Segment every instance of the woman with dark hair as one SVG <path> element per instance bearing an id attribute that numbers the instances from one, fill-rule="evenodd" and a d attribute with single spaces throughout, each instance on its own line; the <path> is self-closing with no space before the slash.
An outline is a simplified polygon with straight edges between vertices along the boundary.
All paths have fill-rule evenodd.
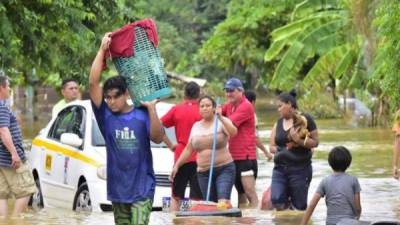
<path id="1" fill-rule="evenodd" d="M 316 125 L 313 119 L 309 114 L 297 112 L 296 93 L 293 91 L 289 93 L 281 93 L 278 97 L 277 106 L 280 117 L 274 126 L 271 132 L 270 143 L 270 151 L 275 154 L 274 161 L 275 165 L 273 171 L 271 186 L 271 201 L 274 208 L 281 210 L 289 208 L 300 210 L 305 210 L 307 207 L 307 198 L 308 190 L 312 177 L 312 168 L 311 163 L 312 149 L 318 146 L 319 139 Z M 293 118 L 299 114 L 305 117 L 307 126 L 308 134 L 304 137 L 298 133 L 299 128 L 295 128 Z"/>
<path id="2" fill-rule="evenodd" d="M 213 144 L 215 120 L 216 115 L 218 118 L 218 127 L 216 139 L 217 139 L 215 150 L 214 167 L 212 179 L 212 184 L 210 194 L 210 200 L 216 202 L 230 206 L 230 197 L 235 179 L 235 165 L 231 155 L 227 147 L 229 137 L 236 135 L 237 129 L 229 119 L 221 115 L 221 108 L 216 106 L 216 102 L 209 96 L 204 96 L 199 99 L 200 114 L 202 119 L 194 124 L 191 130 L 189 140 L 185 148 L 174 166 L 171 174 L 171 178 L 175 177 L 179 169 L 194 151 L 198 152 L 196 160 L 197 164 L 197 176 L 201 191 L 203 195 L 203 199 L 205 199 L 207 195 L 207 190 L 209 174 L 211 163 L 211 156 L 213 148 Z"/>

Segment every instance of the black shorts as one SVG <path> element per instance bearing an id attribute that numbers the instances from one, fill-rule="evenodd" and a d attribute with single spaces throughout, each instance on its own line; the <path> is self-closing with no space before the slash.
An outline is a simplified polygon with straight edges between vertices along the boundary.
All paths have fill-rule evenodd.
<path id="1" fill-rule="evenodd" d="M 246 173 L 253 173 L 253 175 L 255 179 L 257 178 L 258 170 L 258 164 L 256 159 L 252 160 L 246 159 L 248 160 L 236 160 L 234 161 L 236 168 L 236 172 L 235 187 L 237 190 L 239 195 L 240 194 L 246 193 L 245 192 L 241 182 L 241 177 L 243 172 Z"/>
<path id="2" fill-rule="evenodd" d="M 179 199 L 180 200 L 184 198 L 186 188 L 188 183 L 189 183 L 190 187 L 190 199 L 197 200 L 201 200 L 202 198 L 202 194 L 198 183 L 197 174 L 197 166 L 196 162 L 189 162 L 184 164 L 184 165 L 180 167 L 176 175 L 172 184 L 172 195 L 175 199 Z"/>

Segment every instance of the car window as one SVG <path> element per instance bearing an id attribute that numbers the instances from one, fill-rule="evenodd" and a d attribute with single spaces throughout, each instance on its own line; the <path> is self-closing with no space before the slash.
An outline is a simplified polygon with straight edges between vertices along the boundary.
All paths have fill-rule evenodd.
<path id="1" fill-rule="evenodd" d="M 71 106 L 62 110 L 58 115 L 49 132 L 48 137 L 55 140 L 60 140 L 61 134 L 66 133 L 72 133 L 77 134 L 80 138 L 84 139 L 85 125 L 85 120 L 84 120 L 86 112 L 84 108 L 79 106 Z"/>
<path id="2" fill-rule="evenodd" d="M 101 132 L 98 125 L 97 121 L 94 119 L 92 119 L 92 145 L 95 146 L 105 146 L 105 141 Z"/>

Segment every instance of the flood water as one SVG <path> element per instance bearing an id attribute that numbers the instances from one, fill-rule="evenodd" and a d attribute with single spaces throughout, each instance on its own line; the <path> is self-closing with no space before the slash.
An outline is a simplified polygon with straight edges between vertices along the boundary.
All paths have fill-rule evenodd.
<path id="1" fill-rule="evenodd" d="M 327 162 L 327 156 L 330 149 L 338 145 L 343 145 L 351 150 L 353 157 L 353 162 L 347 173 L 358 177 L 362 188 L 361 195 L 362 213 L 361 220 L 369 221 L 390 220 L 400 220 L 400 182 L 391 178 L 391 160 L 393 135 L 389 129 L 365 128 L 358 128 L 342 120 L 317 120 L 320 136 L 320 145 L 315 151 L 313 158 L 313 177 L 309 193 L 309 200 L 323 176 L 330 175 L 331 170 Z M 304 212 L 290 211 L 279 212 L 273 211 L 263 211 L 255 209 L 243 209 L 243 218 L 225 218 L 221 217 L 209 218 L 177 218 L 172 214 L 164 212 L 152 212 L 149 224 L 157 225 L 174 224 L 194 224 L 198 225 L 219 224 L 237 224 L 241 225 L 254 224 L 290 225 L 299 224 Z M 0 224 L 39 224 L 43 225 L 56 224 L 113 224 L 113 213 L 77 213 L 70 210 L 55 208 L 46 205 L 46 208 L 38 212 L 30 211 L 15 219 L 0 219 Z M 266 146 L 271 128 L 277 117 L 275 110 L 269 107 L 259 107 L 257 112 L 261 126 L 260 133 Z M 259 163 L 259 177 L 257 181 L 257 191 L 260 198 L 269 185 L 273 163 L 265 160 L 264 156 L 260 154 Z M 312 216 L 312 225 L 325 225 L 326 211 L 324 199 L 321 199 Z M 24 123 L 24 135 L 27 144 L 43 125 L 43 121 L 38 123 Z"/>

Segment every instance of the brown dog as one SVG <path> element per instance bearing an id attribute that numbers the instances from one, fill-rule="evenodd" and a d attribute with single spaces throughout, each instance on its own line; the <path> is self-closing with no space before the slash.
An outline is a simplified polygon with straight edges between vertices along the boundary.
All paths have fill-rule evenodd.
<path id="1" fill-rule="evenodd" d="M 292 117 L 293 121 L 293 127 L 297 132 L 299 135 L 301 139 L 305 139 L 309 134 L 309 132 L 307 129 L 307 119 L 302 115 L 296 112 L 297 113 L 294 113 Z M 293 141 L 292 137 L 291 136 L 289 132 L 288 137 L 289 141 L 291 142 L 293 147 L 298 147 L 299 145 Z"/>

